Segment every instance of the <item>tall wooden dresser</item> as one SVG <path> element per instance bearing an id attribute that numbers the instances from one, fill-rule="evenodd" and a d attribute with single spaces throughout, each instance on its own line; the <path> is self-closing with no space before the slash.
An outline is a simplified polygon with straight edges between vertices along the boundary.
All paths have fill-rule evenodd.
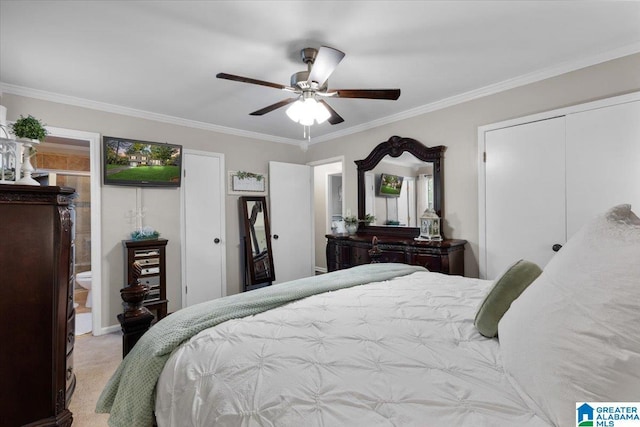
<path id="1" fill-rule="evenodd" d="M 0 426 L 70 426 L 73 418 L 68 406 L 75 387 L 75 375 L 73 369 L 73 349 L 75 337 L 75 313 L 73 303 L 73 241 L 72 230 L 74 189 L 49 186 L 29 186 L 0 184 L 0 326 L 0 408 Z"/>

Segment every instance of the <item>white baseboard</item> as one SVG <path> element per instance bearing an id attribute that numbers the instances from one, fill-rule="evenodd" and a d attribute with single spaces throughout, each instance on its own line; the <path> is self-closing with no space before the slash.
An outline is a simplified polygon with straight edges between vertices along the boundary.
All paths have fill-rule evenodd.
<path id="1" fill-rule="evenodd" d="M 99 336 L 116 332 L 118 332 L 121 330 L 121 326 L 118 324 L 119 325 L 114 325 L 97 330 L 93 330 L 92 333 L 95 336 Z"/>

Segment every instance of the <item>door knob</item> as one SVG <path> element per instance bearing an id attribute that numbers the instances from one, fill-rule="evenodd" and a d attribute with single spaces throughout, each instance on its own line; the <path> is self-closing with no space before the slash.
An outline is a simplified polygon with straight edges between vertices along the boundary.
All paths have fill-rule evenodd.
<path id="1" fill-rule="evenodd" d="M 558 252 L 562 247 L 562 245 L 560 244 L 555 244 L 552 246 L 552 250 L 555 252 Z"/>
<path id="2" fill-rule="evenodd" d="M 219 244 L 220 243 L 220 239 L 219 238 L 215 238 L 214 241 L 215 244 Z"/>
<path id="3" fill-rule="evenodd" d="M 276 241 L 279 237 L 277 234 L 273 236 L 273 237 Z"/>

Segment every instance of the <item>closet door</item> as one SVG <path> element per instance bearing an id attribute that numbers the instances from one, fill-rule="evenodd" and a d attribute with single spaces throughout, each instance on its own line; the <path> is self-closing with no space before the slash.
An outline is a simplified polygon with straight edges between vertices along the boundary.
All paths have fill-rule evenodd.
<path id="1" fill-rule="evenodd" d="M 485 132 L 486 163 L 485 168 L 485 208 L 486 216 L 485 245 L 486 279 L 493 279 L 514 262 L 522 258 L 532 261 L 543 267 L 553 255 L 552 245 L 565 243 L 565 117 L 551 119 Z"/>
<path id="2" fill-rule="evenodd" d="M 222 154 L 188 150 L 184 150 L 183 165 L 185 173 L 182 186 L 183 225 L 182 240 L 182 285 L 183 307 L 218 298 L 226 294 L 225 230 L 224 201 L 224 158 Z"/>
<path id="3" fill-rule="evenodd" d="M 618 204 L 627 203 L 631 204 L 635 212 L 640 212 L 640 101 L 626 103 L 568 115 L 566 123 L 567 147 L 567 232 L 568 239 L 586 222 L 596 215 Z"/>

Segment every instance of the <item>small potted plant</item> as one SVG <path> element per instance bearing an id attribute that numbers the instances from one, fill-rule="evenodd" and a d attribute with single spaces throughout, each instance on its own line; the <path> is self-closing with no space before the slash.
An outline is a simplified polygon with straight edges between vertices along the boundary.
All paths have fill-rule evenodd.
<path id="1" fill-rule="evenodd" d="M 344 217 L 345 227 L 349 235 L 355 234 L 358 228 L 358 221 L 357 217 L 353 216 L 348 216 Z"/>
<path id="2" fill-rule="evenodd" d="M 32 116 L 25 117 L 21 115 L 19 119 L 14 122 L 11 126 L 12 131 L 24 148 L 22 156 L 22 177 L 16 183 L 24 185 L 40 185 L 39 182 L 32 178 L 31 175 L 34 170 L 30 160 L 34 156 L 36 152 L 32 145 L 38 144 L 46 138 L 48 132 L 44 126 L 39 120 Z"/>
<path id="3" fill-rule="evenodd" d="M 19 119 L 14 122 L 11 126 L 12 132 L 17 138 L 31 140 L 31 142 L 41 142 L 47 137 L 48 132 L 42 123 L 34 117 L 30 115 L 26 117 L 21 115 Z"/>
<path id="4" fill-rule="evenodd" d="M 368 225 L 372 223 L 376 220 L 375 216 L 374 216 L 370 214 L 366 214 L 363 220 L 361 221 Z"/>

